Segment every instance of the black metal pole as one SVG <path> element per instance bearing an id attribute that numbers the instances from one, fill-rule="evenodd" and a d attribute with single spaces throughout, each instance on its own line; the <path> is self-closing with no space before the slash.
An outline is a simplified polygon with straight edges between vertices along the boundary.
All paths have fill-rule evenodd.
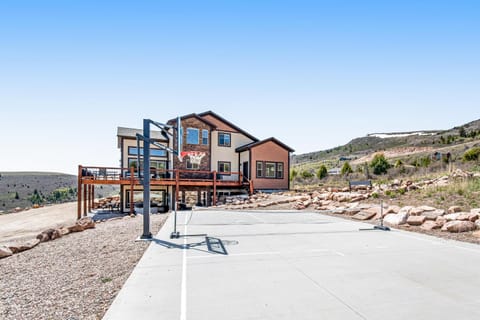
<path id="1" fill-rule="evenodd" d="M 143 133 L 144 137 L 143 146 L 143 161 L 144 159 L 143 168 L 143 229 L 143 233 L 140 239 L 151 239 L 152 235 L 150 231 L 150 119 L 143 119 Z M 141 149 L 136 150 L 140 153 Z"/>

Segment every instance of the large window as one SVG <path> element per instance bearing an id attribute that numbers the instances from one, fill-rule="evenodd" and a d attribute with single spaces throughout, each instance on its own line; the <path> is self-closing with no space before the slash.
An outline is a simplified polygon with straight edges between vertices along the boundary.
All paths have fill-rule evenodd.
<path id="1" fill-rule="evenodd" d="M 284 177 L 284 163 L 282 162 L 271 162 L 257 161 L 256 164 L 257 178 L 283 179 Z"/>
<path id="2" fill-rule="evenodd" d="M 159 206 L 168 204 L 166 202 L 166 192 L 163 190 L 151 190 L 150 194 L 150 198 L 151 204 L 155 204 Z M 143 191 L 135 190 L 133 193 L 133 203 L 143 203 Z M 130 190 L 126 190 L 126 208 L 130 208 L 130 204 L 132 200 Z"/>
<path id="3" fill-rule="evenodd" d="M 259 178 L 263 177 L 263 162 L 259 161 L 258 162 L 257 160 L 256 165 L 257 178 Z"/>
<path id="4" fill-rule="evenodd" d="M 187 144 L 199 144 L 199 129 L 193 128 L 187 128 Z"/>
<path id="5" fill-rule="evenodd" d="M 167 161 L 163 160 L 152 160 L 151 158 L 150 163 L 150 168 L 153 169 L 153 168 L 159 170 L 166 170 L 167 166 Z M 140 168 L 140 170 L 143 170 L 143 159 L 140 160 L 140 166 L 138 166 L 136 158 L 129 158 L 128 161 L 128 165 L 129 169 L 132 165 L 135 169 Z"/>
<path id="6" fill-rule="evenodd" d="M 218 144 L 219 146 L 230 147 L 231 145 L 231 134 L 229 133 L 219 132 L 218 135 Z"/>
<path id="7" fill-rule="evenodd" d="M 275 178 L 276 176 L 276 163 L 270 162 L 266 162 L 265 165 L 265 177 L 268 178 Z"/>
<path id="8" fill-rule="evenodd" d="M 154 157 L 166 157 L 167 153 L 166 150 L 151 148 L 150 149 L 150 155 Z M 138 148 L 136 147 L 128 147 L 128 154 L 133 156 L 137 156 L 138 154 Z M 140 148 L 140 155 L 143 156 L 144 152 L 144 148 Z"/>
<path id="9" fill-rule="evenodd" d="M 283 179 L 283 163 L 279 163 L 281 162 L 277 163 L 276 178 L 281 179 Z"/>
<path id="10" fill-rule="evenodd" d="M 203 129 L 202 132 L 202 145 L 208 145 L 209 131 L 205 129 Z"/>
<path id="11" fill-rule="evenodd" d="M 230 174 L 231 172 L 231 163 L 229 162 L 219 161 L 218 164 L 218 172 L 221 173 L 226 173 Z"/>

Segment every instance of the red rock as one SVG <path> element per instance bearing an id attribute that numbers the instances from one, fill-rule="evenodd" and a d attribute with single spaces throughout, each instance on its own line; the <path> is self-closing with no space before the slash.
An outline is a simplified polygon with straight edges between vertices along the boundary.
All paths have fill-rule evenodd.
<path id="1" fill-rule="evenodd" d="M 421 229 L 429 231 L 436 229 L 438 229 L 442 226 L 440 226 L 434 221 L 429 220 L 425 221 L 421 227 Z"/>
<path id="2" fill-rule="evenodd" d="M 412 226 L 419 226 L 423 224 L 425 222 L 426 218 L 423 216 L 409 216 L 407 220 L 407 224 L 411 225 Z"/>
<path id="3" fill-rule="evenodd" d="M 472 231 L 476 229 L 476 227 L 475 223 L 468 221 L 451 221 L 447 223 L 442 227 L 442 231 L 446 231 L 454 233 L 467 232 Z"/>
<path id="4" fill-rule="evenodd" d="M 38 239 L 34 239 L 20 245 L 13 245 L 9 246 L 9 248 L 14 254 L 28 250 L 29 250 L 36 246 L 40 243 L 40 240 Z"/>
<path id="5" fill-rule="evenodd" d="M 460 207 L 458 206 L 453 206 L 448 209 L 448 213 L 457 213 L 462 211 Z"/>
<path id="6" fill-rule="evenodd" d="M 365 221 L 363 220 L 369 220 L 373 218 L 376 214 L 376 212 L 370 211 L 362 211 L 352 216 L 353 219 Z"/>
<path id="7" fill-rule="evenodd" d="M 0 259 L 3 258 L 8 257 L 12 255 L 13 255 L 13 253 L 8 247 L 4 246 L 0 246 Z"/>

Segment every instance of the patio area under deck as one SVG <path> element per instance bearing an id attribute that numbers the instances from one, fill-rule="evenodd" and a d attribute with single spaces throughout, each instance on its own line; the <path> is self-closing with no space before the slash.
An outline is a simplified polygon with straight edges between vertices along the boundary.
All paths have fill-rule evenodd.
<path id="1" fill-rule="evenodd" d="M 244 177 L 242 172 L 224 172 L 220 173 L 216 171 L 175 170 L 163 170 L 151 169 L 150 186 L 174 186 L 177 200 L 179 196 L 180 187 L 212 187 L 213 191 L 213 204 L 216 204 L 216 195 L 217 187 L 243 187 L 248 188 L 249 193 L 253 194 L 253 183 Z M 94 209 L 94 197 L 96 185 L 129 185 L 132 193 L 136 186 L 143 185 L 138 176 L 138 171 L 135 171 L 134 167 L 126 168 L 105 167 L 85 166 L 79 165 L 78 170 L 77 205 L 77 218 L 79 219 Z M 134 206 L 130 206 L 130 214 L 134 214 Z"/>

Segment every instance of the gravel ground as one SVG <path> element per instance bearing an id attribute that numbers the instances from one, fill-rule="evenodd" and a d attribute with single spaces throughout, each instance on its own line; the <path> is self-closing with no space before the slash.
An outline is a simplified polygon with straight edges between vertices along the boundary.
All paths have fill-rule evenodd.
<path id="1" fill-rule="evenodd" d="M 40 244 L 31 250 L 0 260 L 0 319 L 70 319 L 101 319 L 148 246 L 148 242 L 134 242 L 143 231 L 142 216 L 132 218 L 128 217 L 96 224 L 96 228 L 68 235 L 56 240 Z M 166 220 L 167 215 L 151 215 L 151 233 L 156 234 Z"/>

